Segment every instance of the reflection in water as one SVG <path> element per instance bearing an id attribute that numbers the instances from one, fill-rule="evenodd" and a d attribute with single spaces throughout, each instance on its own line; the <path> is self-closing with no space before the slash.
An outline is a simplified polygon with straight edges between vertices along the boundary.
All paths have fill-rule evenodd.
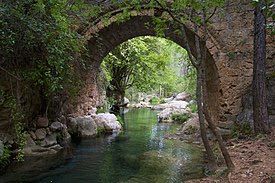
<path id="1" fill-rule="evenodd" d="M 73 157 L 70 160 L 56 168 L 50 169 L 38 175 L 34 174 L 30 177 L 23 177 L 27 181 L 33 181 L 43 183 L 51 182 L 66 183 L 80 183 L 84 182 L 103 183 L 130 182 L 155 182 L 160 183 L 173 182 L 181 182 L 186 179 L 202 176 L 202 158 L 200 149 L 176 140 L 168 140 L 164 138 L 164 134 L 173 131 L 178 127 L 176 125 L 162 124 L 157 123 L 156 113 L 148 109 L 139 109 L 137 110 L 132 110 L 125 115 L 125 131 L 116 136 L 115 134 L 110 136 L 93 139 L 84 139 L 74 147 Z M 17 180 L 23 180 L 18 173 Z"/>

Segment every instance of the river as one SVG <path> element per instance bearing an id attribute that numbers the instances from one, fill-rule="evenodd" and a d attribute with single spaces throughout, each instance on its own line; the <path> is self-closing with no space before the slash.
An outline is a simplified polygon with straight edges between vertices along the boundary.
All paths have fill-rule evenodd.
<path id="1" fill-rule="evenodd" d="M 178 140 L 169 140 L 165 137 L 169 133 L 175 132 L 179 126 L 175 124 L 163 124 L 157 123 L 157 119 L 156 112 L 148 109 L 134 109 L 125 114 L 125 118 L 124 131 L 118 135 L 114 134 L 109 136 L 100 137 L 93 139 L 85 139 L 73 144 L 73 150 L 70 158 L 63 158 L 60 164 L 53 166 L 50 169 L 38 171 L 39 167 L 35 166 L 35 170 L 28 172 L 21 171 L 21 173 L 13 172 L 12 175 L 13 179 L 6 179 L 15 182 L 28 182 L 47 183 L 51 182 L 62 183 L 83 183 L 87 182 L 96 183 L 121 183 L 126 182 L 155 183 L 172 183 L 183 182 L 186 180 L 203 176 L 203 163 L 202 152 L 200 148 L 183 142 Z"/>

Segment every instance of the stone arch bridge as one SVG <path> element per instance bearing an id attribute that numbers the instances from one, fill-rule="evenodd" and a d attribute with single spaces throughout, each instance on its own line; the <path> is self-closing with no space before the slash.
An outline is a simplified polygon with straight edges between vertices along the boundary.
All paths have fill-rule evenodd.
<path id="1" fill-rule="evenodd" d="M 236 121 L 238 115 L 244 111 L 244 108 L 251 109 L 249 93 L 251 87 L 253 68 L 253 8 L 248 0 L 228 0 L 224 8 L 217 11 L 215 15 L 211 18 L 211 23 L 208 34 L 207 47 L 207 88 L 210 95 L 208 99 L 211 107 L 211 114 L 220 122 Z M 102 95 L 99 85 L 98 77 L 100 64 L 105 56 L 117 46 L 127 40 L 139 36 L 156 36 L 152 16 L 161 16 L 163 12 L 159 9 L 143 9 L 139 11 L 130 11 L 131 15 L 127 20 L 122 22 L 118 21 L 119 15 L 123 12 L 123 8 L 117 8 L 113 6 L 107 1 L 94 1 L 90 0 L 91 3 L 100 3 L 104 5 L 105 11 L 112 15 L 107 24 L 100 16 L 96 19 L 92 19 L 90 25 L 80 30 L 80 31 L 86 38 L 88 42 L 88 47 L 90 52 L 92 68 L 87 75 L 85 87 L 81 92 L 79 103 L 75 113 L 81 115 L 89 112 L 90 106 L 99 105 Z M 274 37 L 268 37 L 267 47 L 268 75 L 270 76 L 274 75 L 274 58 L 275 52 Z M 185 38 L 175 33 L 176 25 L 172 22 L 168 22 L 165 31 L 165 38 L 169 39 L 184 47 L 183 43 Z M 195 34 L 192 27 L 187 23 L 185 27 L 187 34 L 186 40 L 190 43 L 192 55 L 196 56 L 195 45 Z M 271 91 L 275 90 L 274 76 L 269 78 L 270 100 L 270 114 L 275 115 L 275 94 Z M 249 114 L 245 113 L 242 117 L 245 119 Z M 249 99 L 244 101 L 244 98 Z"/>

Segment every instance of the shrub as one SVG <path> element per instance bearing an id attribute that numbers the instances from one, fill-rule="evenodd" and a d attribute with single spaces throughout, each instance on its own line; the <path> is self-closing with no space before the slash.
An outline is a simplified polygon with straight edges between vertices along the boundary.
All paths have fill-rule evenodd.
<path id="1" fill-rule="evenodd" d="M 187 106 L 190 108 L 190 109 L 192 113 L 194 113 L 198 112 L 197 105 L 196 103 L 192 103 Z"/>
<path id="2" fill-rule="evenodd" d="M 173 114 L 172 116 L 172 120 L 178 123 L 183 123 L 187 121 L 190 117 L 188 114 Z"/>
<path id="3" fill-rule="evenodd" d="M 162 104 L 166 103 L 166 102 L 163 97 L 162 99 L 160 99 L 159 103 Z"/>
<path id="4" fill-rule="evenodd" d="M 154 97 L 152 98 L 151 98 L 149 102 L 150 102 L 150 104 L 154 105 L 159 104 L 160 100 L 158 97 Z"/>
<path id="5" fill-rule="evenodd" d="M 122 117 L 120 115 L 116 115 L 117 119 L 118 122 L 123 126 L 124 125 L 124 121 Z"/>
<path id="6" fill-rule="evenodd" d="M 1 157 L 0 155 L 0 169 L 1 169 L 7 166 L 8 164 L 9 166 L 10 160 L 11 152 L 7 146 L 4 146 L 3 153 Z"/>

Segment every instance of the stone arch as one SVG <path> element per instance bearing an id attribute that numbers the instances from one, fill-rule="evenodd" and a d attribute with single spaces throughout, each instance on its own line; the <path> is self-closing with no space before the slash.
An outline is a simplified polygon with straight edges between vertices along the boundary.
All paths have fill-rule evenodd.
<path id="1" fill-rule="evenodd" d="M 129 19 L 125 21 L 121 22 L 117 22 L 117 15 L 113 15 L 113 17 L 109 18 L 109 22 L 105 23 L 101 21 L 97 21 L 95 25 L 90 26 L 86 28 L 83 32 L 88 42 L 88 46 L 90 57 L 91 55 L 90 62 L 94 71 L 90 72 L 99 72 L 100 65 L 104 57 L 117 46 L 122 43 L 126 41 L 135 37 L 142 36 L 156 36 L 155 29 L 153 23 L 153 17 L 161 14 L 158 10 L 144 10 L 141 12 L 132 11 Z M 207 43 L 208 50 L 207 53 L 207 67 L 206 71 L 207 79 L 207 88 L 210 95 L 208 101 L 211 107 L 211 113 L 217 120 L 220 109 L 219 105 L 221 97 L 220 90 L 220 86 L 218 70 L 215 63 L 215 57 L 216 53 L 211 53 L 213 50 L 216 51 L 218 50 L 217 43 L 213 42 L 211 38 Z M 176 33 L 177 28 L 175 24 L 171 21 L 169 21 L 165 30 L 165 34 L 164 38 L 171 40 L 184 48 L 184 38 Z M 196 57 L 195 42 L 195 33 L 186 25 L 185 27 L 187 35 L 186 39 L 190 45 L 192 54 Z M 96 75 L 94 79 L 88 78 L 85 85 L 94 85 L 97 79 Z M 92 96 L 94 92 L 89 88 L 84 91 L 87 96 Z M 85 108 L 85 104 L 81 106 Z M 87 108 L 84 113 L 88 111 Z"/>

